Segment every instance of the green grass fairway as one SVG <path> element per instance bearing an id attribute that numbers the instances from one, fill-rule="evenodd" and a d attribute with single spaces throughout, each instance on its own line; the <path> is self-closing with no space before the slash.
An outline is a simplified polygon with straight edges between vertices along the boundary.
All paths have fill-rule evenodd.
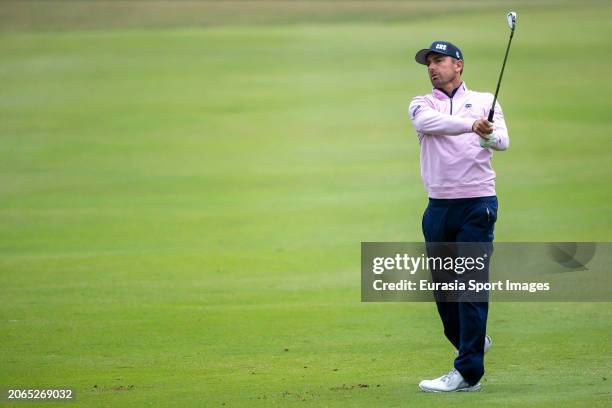
<path id="1" fill-rule="evenodd" d="M 440 375 L 451 368 L 454 351 L 444 338 L 433 303 L 364 304 L 360 302 L 360 241 L 421 241 L 421 216 L 427 200 L 419 175 L 418 144 L 406 111 L 411 97 L 431 90 L 424 68 L 413 61 L 415 51 L 436 39 L 448 39 L 460 45 L 466 57 L 464 80 L 472 90 L 494 91 L 508 33 L 504 17 L 509 4 L 488 2 L 386 2 L 376 11 L 359 2 L 336 8 L 326 2 L 265 3 L 264 10 L 222 7 L 198 24 L 199 6 L 186 2 L 175 15 L 146 2 L 128 2 L 148 11 L 122 15 L 120 1 L 110 13 L 101 2 L 91 14 L 85 2 L 58 3 L 57 8 L 31 2 L 0 2 L 0 387 L 74 387 L 76 404 L 49 403 L 43 406 L 132 407 L 401 407 L 609 407 L 612 403 L 612 303 L 493 303 L 488 328 L 494 340 L 481 394 L 426 395 L 416 388 L 421 379 Z M 500 205 L 496 241 L 612 241 L 612 81 L 612 5 L 608 2 L 517 2 L 518 25 L 500 95 L 512 139 L 509 151 L 495 155 Z"/>

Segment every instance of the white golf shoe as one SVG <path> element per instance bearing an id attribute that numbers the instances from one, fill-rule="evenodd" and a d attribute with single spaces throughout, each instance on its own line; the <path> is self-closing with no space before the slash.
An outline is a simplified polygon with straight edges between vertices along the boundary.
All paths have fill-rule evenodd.
<path id="1" fill-rule="evenodd" d="M 484 353 L 487 353 L 492 346 L 492 338 L 488 335 L 486 335 L 485 338 L 484 349 Z M 455 350 L 456 354 L 458 354 L 458 350 Z"/>
<path id="2" fill-rule="evenodd" d="M 492 346 L 492 338 L 488 335 L 485 336 L 484 353 L 486 353 Z"/>
<path id="3" fill-rule="evenodd" d="M 419 388 L 425 392 L 469 392 L 480 391 L 481 387 L 480 382 L 473 386 L 470 386 L 456 369 L 453 369 L 447 374 L 432 380 L 424 380 L 419 383 Z"/>

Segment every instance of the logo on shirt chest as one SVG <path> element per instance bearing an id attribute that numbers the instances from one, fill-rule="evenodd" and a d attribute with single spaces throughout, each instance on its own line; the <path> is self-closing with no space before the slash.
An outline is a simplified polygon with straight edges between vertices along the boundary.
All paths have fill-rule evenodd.
<path id="1" fill-rule="evenodd" d="M 465 106 L 465 108 L 470 109 L 472 108 L 472 104 L 468 103 L 466 103 Z"/>

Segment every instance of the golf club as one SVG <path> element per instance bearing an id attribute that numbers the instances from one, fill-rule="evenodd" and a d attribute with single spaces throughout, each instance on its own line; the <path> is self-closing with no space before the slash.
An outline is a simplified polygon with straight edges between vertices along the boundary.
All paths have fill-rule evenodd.
<path id="1" fill-rule="evenodd" d="M 488 122 L 493 122 L 495 106 L 500 86 L 504 71 L 505 66 L 513 36 L 516 25 L 517 13 L 512 11 L 507 14 L 507 21 L 509 26 L 511 30 L 510 36 L 504 58 L 494 98 L 488 117 Z"/>

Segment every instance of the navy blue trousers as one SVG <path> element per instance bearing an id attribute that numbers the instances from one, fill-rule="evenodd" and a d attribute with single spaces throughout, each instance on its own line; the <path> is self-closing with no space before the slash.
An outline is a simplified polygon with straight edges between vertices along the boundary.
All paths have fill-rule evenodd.
<path id="1" fill-rule="evenodd" d="M 422 226 L 425 242 L 473 242 L 492 243 L 494 236 L 494 227 L 497 217 L 498 202 L 496 196 L 458 199 L 429 199 L 429 204 L 423 216 Z M 454 362 L 454 366 L 471 386 L 476 384 L 484 374 L 484 345 L 488 312 L 488 302 L 484 301 L 474 302 L 468 301 L 456 302 L 445 302 L 436 298 L 437 308 L 443 324 L 445 337 L 459 350 L 458 356 Z"/>

